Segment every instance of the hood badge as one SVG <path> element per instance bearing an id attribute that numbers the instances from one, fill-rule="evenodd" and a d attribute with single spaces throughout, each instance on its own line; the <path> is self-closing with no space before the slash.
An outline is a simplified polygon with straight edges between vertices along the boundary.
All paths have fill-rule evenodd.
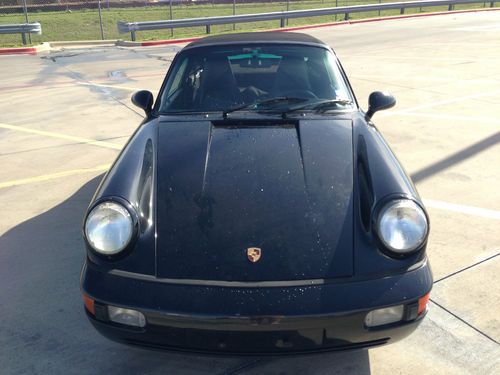
<path id="1" fill-rule="evenodd" d="M 255 263 L 259 261 L 261 257 L 262 251 L 260 248 L 252 247 L 251 247 L 247 249 L 247 257 L 250 262 Z"/>

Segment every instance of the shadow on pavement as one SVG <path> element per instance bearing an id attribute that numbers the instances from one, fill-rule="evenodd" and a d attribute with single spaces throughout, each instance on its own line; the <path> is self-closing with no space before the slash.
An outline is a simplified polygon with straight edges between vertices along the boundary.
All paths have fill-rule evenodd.
<path id="1" fill-rule="evenodd" d="M 81 228 L 83 214 L 102 176 L 88 182 L 68 199 L 48 211 L 18 225 L 0 237 L 0 372 L 22 374 L 44 373 L 57 374 L 92 374 L 109 373 L 132 374 L 242 374 L 250 373 L 267 374 L 279 373 L 284 374 L 370 374 L 368 351 L 363 351 L 280 358 L 248 358 L 195 356 L 138 349 L 116 344 L 103 338 L 94 331 L 84 314 L 79 287 L 79 275 L 84 256 Z"/>
<path id="2" fill-rule="evenodd" d="M 477 154 L 500 143 L 500 132 L 498 132 L 486 138 L 463 149 L 412 174 L 411 177 L 414 183 L 417 183 L 438 173 Z"/>

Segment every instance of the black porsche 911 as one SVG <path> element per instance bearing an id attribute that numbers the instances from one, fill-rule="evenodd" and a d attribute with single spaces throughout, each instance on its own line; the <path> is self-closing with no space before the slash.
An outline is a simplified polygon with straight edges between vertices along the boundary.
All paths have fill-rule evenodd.
<path id="1" fill-rule="evenodd" d="M 146 112 L 145 118 L 102 181 L 83 220 L 87 257 L 80 277 L 85 310 L 94 327 L 105 336 L 124 343 L 195 352 L 250 354 L 277 354 L 371 347 L 399 340 L 414 331 L 426 314 L 432 277 L 426 254 L 429 220 L 416 189 L 371 120 L 373 113 L 394 106 L 394 97 L 382 92 L 371 93 L 367 112 L 360 109 L 343 70 L 331 48 L 313 37 L 297 33 L 269 32 L 213 36 L 193 42 L 180 51 L 171 64 L 155 104 L 149 91 L 136 92 L 131 100 Z"/>

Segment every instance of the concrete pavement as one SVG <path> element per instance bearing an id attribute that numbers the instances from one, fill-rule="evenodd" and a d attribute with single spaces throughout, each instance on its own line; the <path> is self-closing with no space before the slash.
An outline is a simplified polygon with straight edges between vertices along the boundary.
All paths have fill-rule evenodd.
<path id="1" fill-rule="evenodd" d="M 105 373 L 138 374 L 413 374 L 500 374 L 499 262 L 500 246 L 500 195 L 497 190 L 500 180 L 500 48 L 498 11 L 340 26 L 308 31 L 333 46 L 343 63 L 359 100 L 365 108 L 369 92 L 382 89 L 392 91 L 399 102 L 394 109 L 374 115 L 376 123 L 416 183 L 431 215 L 431 235 L 428 250 L 436 281 L 427 319 L 413 335 L 398 343 L 373 350 L 280 358 L 217 358 L 164 353 L 125 347 L 105 340 L 94 331 L 84 317 L 78 281 L 84 255 L 80 232 L 82 216 L 102 174 L 141 120 L 141 113 L 128 100 L 133 90 L 148 89 L 156 93 L 178 46 L 139 48 L 87 48 L 55 51 L 37 56 L 0 56 L 0 206 L 4 214 L 0 217 L 0 374 L 68 374 Z"/>

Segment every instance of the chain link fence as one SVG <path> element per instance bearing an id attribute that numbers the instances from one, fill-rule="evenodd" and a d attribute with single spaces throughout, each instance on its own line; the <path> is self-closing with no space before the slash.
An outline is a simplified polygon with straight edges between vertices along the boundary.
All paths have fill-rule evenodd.
<path id="1" fill-rule="evenodd" d="M 132 22 L 204 17 L 292 10 L 310 9 L 389 2 L 393 0 L 227 0 L 27 0 L 0 0 L 0 24 L 7 24 L 33 22 L 41 22 L 43 35 L 30 35 L 30 43 L 36 44 L 46 41 L 65 41 L 119 39 L 130 40 L 130 34 L 118 34 L 117 24 L 119 20 Z M 137 36 L 142 40 L 150 40 L 202 36 L 206 32 L 203 27 L 165 30 L 142 32 Z M 278 28 L 280 22 L 269 21 L 244 24 L 212 26 L 211 33 L 217 33 Z M 307 24 L 340 21 L 342 16 L 319 17 L 287 20 L 287 26 L 298 26 Z M 0 46 L 12 46 L 21 44 L 21 35 L 1 34 L 0 39 Z M 364 18 L 399 14 L 398 10 L 377 12 L 353 14 L 351 18 Z M 424 12 L 432 9 L 409 9 L 406 13 Z M 477 8 L 476 4 L 458 6 L 456 9 Z M 483 7 L 489 7 L 491 2 L 485 2 Z M 435 7 L 431 11 L 442 10 Z"/>

